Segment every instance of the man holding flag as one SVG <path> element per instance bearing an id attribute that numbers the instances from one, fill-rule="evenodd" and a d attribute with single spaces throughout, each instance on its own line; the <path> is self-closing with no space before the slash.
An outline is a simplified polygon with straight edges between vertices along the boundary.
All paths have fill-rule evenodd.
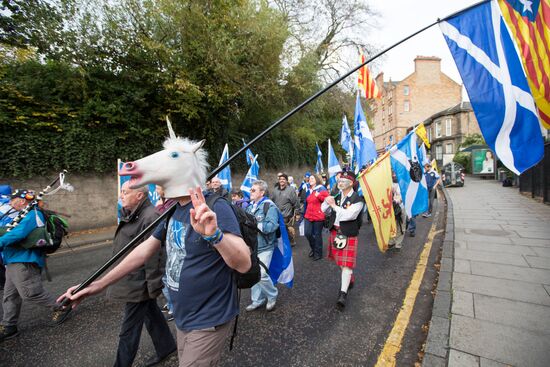
<path id="1" fill-rule="evenodd" d="M 354 282 L 353 271 L 356 265 L 356 260 L 359 228 L 362 222 L 363 199 L 352 189 L 355 182 L 355 175 L 350 172 L 343 172 L 338 181 L 338 187 L 341 191 L 334 197 L 329 195 L 324 201 L 321 208 L 324 213 L 330 215 L 330 234 L 328 248 L 328 258 L 333 260 L 341 269 L 341 286 L 337 302 L 337 306 L 341 311 L 345 307 L 348 290 L 352 287 Z"/>

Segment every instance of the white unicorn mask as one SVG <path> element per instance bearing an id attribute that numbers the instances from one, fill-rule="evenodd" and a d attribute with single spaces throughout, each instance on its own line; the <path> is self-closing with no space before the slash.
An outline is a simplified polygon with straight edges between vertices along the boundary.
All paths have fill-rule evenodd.
<path id="1" fill-rule="evenodd" d="M 201 149 L 204 144 L 205 140 L 198 142 L 176 136 L 167 117 L 167 123 L 170 136 L 163 144 L 164 150 L 158 152 L 133 162 L 125 162 L 119 172 L 119 176 L 131 176 L 130 183 L 130 188 L 134 189 L 149 184 L 157 184 L 163 186 L 166 198 L 175 198 L 189 195 L 188 189 L 199 187 L 203 187 L 206 179 L 208 166 L 207 159 L 207 152 L 203 149 Z"/>

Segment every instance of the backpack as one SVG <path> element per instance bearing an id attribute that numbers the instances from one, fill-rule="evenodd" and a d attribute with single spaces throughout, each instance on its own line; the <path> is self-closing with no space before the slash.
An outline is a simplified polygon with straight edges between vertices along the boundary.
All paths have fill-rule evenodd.
<path id="1" fill-rule="evenodd" d="M 46 230 L 50 236 L 50 244 L 43 248 L 46 254 L 51 254 L 58 250 L 62 243 L 63 238 L 68 234 L 68 229 L 69 227 L 67 221 L 56 213 L 49 210 L 41 209 L 45 219 Z"/>

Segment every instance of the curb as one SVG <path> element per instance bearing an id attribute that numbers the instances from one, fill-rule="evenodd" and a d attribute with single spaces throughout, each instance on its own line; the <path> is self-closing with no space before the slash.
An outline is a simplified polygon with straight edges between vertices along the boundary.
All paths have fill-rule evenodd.
<path id="1" fill-rule="evenodd" d="M 83 246 L 105 242 L 112 242 L 114 236 L 113 233 L 106 233 L 97 236 L 93 238 L 84 239 L 71 241 L 70 239 L 65 239 L 60 249 L 61 250 L 65 249 L 69 249 Z"/>
<path id="2" fill-rule="evenodd" d="M 447 366 L 449 358 L 449 343 L 451 316 L 452 294 L 451 290 L 454 261 L 454 221 L 453 204 L 444 186 L 442 190 L 447 203 L 447 212 L 445 232 L 442 249 L 441 264 L 436 292 L 434 300 L 428 335 L 427 338 L 424 358 L 422 364 L 423 367 L 443 367 Z"/>

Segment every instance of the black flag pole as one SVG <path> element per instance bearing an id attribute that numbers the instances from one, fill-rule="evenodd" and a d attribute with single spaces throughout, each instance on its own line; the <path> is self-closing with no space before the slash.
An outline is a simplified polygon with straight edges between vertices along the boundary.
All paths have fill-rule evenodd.
<path id="1" fill-rule="evenodd" d="M 248 143 L 231 156 L 228 160 L 224 162 L 216 168 L 209 174 L 208 179 L 211 179 L 232 162 L 237 157 L 263 138 L 274 129 L 323 94 L 362 67 L 370 63 L 394 48 L 439 23 L 491 0 L 484 0 L 456 12 L 442 19 L 438 19 L 434 22 L 413 33 L 381 51 L 357 66 L 353 68 L 324 88 L 311 96 L 271 125 Z M 75 294 L 88 286 L 131 249 L 145 237 L 151 230 L 155 228 L 167 217 L 169 213 L 175 210 L 176 204 L 174 204 L 153 222 L 137 235 L 117 253 L 76 288 L 71 293 Z M 70 299 L 65 298 L 61 305 L 66 306 L 70 303 Z"/>

